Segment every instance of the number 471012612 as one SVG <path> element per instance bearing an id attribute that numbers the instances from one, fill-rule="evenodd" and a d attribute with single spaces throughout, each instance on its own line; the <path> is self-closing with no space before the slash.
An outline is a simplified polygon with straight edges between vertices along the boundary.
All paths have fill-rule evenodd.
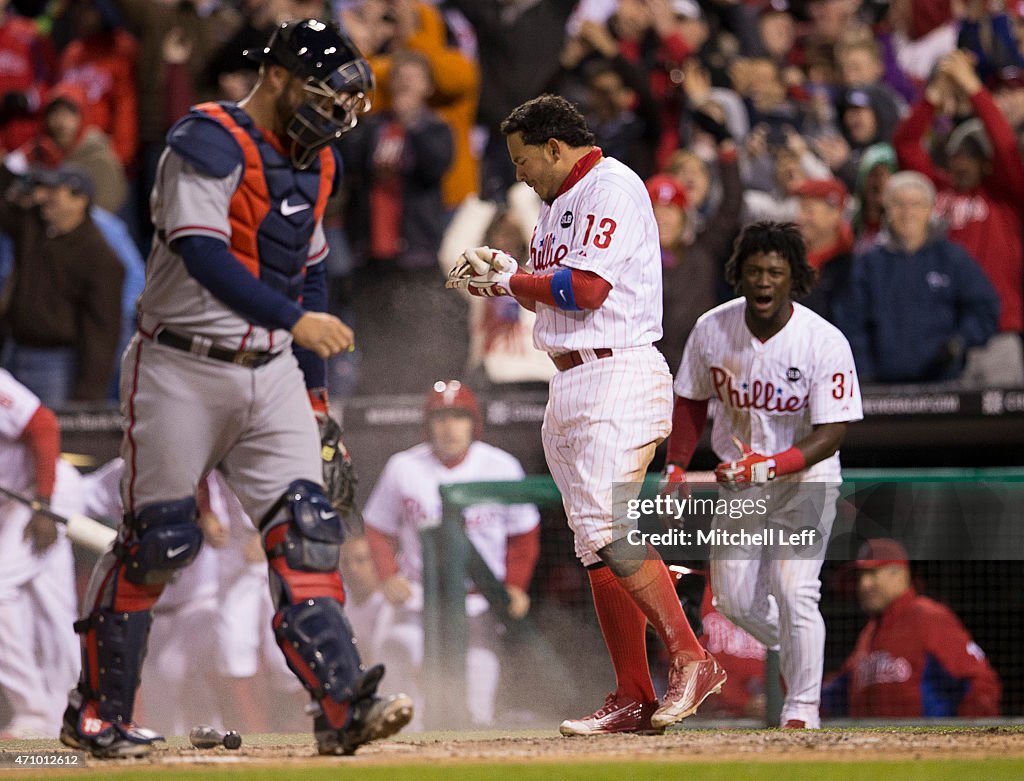
<path id="1" fill-rule="evenodd" d="M 79 752 L 62 751 L 52 752 L 26 752 L 0 751 L 0 769 L 6 768 L 22 768 L 48 766 L 76 767 L 85 767 L 84 755 Z"/>

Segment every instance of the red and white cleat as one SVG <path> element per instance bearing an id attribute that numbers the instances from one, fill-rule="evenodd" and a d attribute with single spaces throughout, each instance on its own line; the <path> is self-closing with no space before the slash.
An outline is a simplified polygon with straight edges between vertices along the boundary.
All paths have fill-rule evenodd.
<path id="1" fill-rule="evenodd" d="M 60 734 L 60 740 L 64 745 L 89 752 L 93 756 L 99 758 L 142 757 L 153 750 L 155 744 L 164 740 L 163 736 L 129 722 L 103 720 L 98 713 L 97 703 L 85 700 L 77 690 L 71 691 Z"/>
<path id="2" fill-rule="evenodd" d="M 720 691 L 727 679 L 727 674 L 712 655 L 707 652 L 705 660 L 689 662 L 674 661 L 670 667 L 668 675 L 668 689 L 661 706 L 651 717 L 652 727 L 663 728 L 694 714 L 699 706 L 707 697 Z"/>
<path id="3" fill-rule="evenodd" d="M 620 698 L 613 693 L 608 695 L 603 706 L 594 713 L 579 719 L 568 719 L 562 722 L 559 728 L 560 733 L 565 736 L 576 736 L 617 733 L 662 734 L 663 728 L 652 727 L 651 717 L 658 707 L 657 701 L 643 703 L 630 698 Z"/>

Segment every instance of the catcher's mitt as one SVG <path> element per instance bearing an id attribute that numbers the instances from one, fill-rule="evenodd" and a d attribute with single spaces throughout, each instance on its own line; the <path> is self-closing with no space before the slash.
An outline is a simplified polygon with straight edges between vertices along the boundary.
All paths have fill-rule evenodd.
<path id="1" fill-rule="evenodd" d="M 338 422 L 328 415 L 317 415 L 321 439 L 321 454 L 325 492 L 332 506 L 341 517 L 347 533 L 351 535 L 363 534 L 363 522 L 362 517 L 355 505 L 355 489 L 358 479 L 350 456 L 341 438 L 342 431 Z"/>

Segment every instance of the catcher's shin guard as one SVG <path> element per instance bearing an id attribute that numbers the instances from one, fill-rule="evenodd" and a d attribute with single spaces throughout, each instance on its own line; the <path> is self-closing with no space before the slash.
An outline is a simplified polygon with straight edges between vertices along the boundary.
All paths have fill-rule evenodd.
<path id="1" fill-rule="evenodd" d="M 331 728 L 338 729 L 344 727 L 348 719 L 350 705 L 356 694 L 354 684 L 362 672 L 361 662 L 353 640 L 351 630 L 338 601 L 329 597 L 307 599 L 300 604 L 286 606 L 279 609 L 273 619 L 275 635 L 289 666 L 320 706 L 323 716 Z"/>
<path id="2" fill-rule="evenodd" d="M 343 728 L 349 720 L 350 705 L 360 694 L 354 687 L 362 672 L 362 666 L 349 625 L 342 608 L 345 598 L 338 566 L 338 554 L 343 535 L 341 522 L 318 484 L 300 479 L 294 482 L 267 515 L 261 526 L 271 574 L 271 586 L 276 607 L 273 623 L 276 638 L 289 666 L 320 706 L 323 719 L 335 730 Z"/>
<path id="3" fill-rule="evenodd" d="M 150 611 L 174 573 L 191 562 L 197 554 L 201 543 L 201 534 L 195 523 L 196 505 L 192 498 L 179 501 L 153 504 L 125 518 L 127 533 L 98 566 L 106 566 L 106 575 L 97 579 L 98 589 L 89 595 L 93 607 L 89 614 L 75 625 L 75 630 L 81 635 L 82 671 L 78 689 L 85 701 L 94 704 L 100 718 L 107 721 L 131 722 L 136 690 L 139 683 L 152 617 Z"/>
<path id="4" fill-rule="evenodd" d="M 82 677 L 78 688 L 87 700 L 98 702 L 98 713 L 101 718 L 108 721 L 132 721 L 133 708 L 152 619 L 150 611 L 117 612 L 101 608 L 75 624 L 75 630 L 82 635 Z"/>

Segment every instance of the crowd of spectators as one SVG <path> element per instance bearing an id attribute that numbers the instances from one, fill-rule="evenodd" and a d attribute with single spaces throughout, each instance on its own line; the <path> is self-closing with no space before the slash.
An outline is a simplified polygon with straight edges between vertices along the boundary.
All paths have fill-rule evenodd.
<path id="1" fill-rule="evenodd" d="M 336 395 L 416 392 L 424 374 L 475 372 L 481 381 L 534 380 L 538 371 L 488 371 L 488 349 L 507 350 L 507 340 L 472 333 L 484 323 L 517 328 L 519 319 L 492 306 L 483 314 L 442 291 L 446 230 L 481 237 L 497 210 L 525 231 L 532 224 L 509 196 L 516 181 L 498 125 L 514 106 L 547 90 L 579 102 L 603 150 L 647 179 L 662 236 L 665 334 L 660 346 L 674 367 L 697 316 L 732 295 L 721 275 L 736 233 L 748 221 L 766 217 L 798 222 L 820 280 L 805 304 L 841 327 L 853 343 L 862 380 L 889 383 L 959 382 L 969 387 L 1024 386 L 1024 239 L 1022 235 L 1024 108 L 1024 3 L 975 0 L 153 0 L 0 0 L 0 156 L 17 185 L 15 208 L 41 211 L 40 170 L 88 178 L 88 210 L 125 270 L 119 276 L 81 245 L 43 233 L 70 272 L 57 284 L 33 258 L 23 231 L 8 229 L 0 247 L 4 366 L 31 349 L 37 368 L 72 371 L 61 389 L 33 387 L 52 404 L 102 398 L 117 368 L 109 353 L 114 323 L 129 331 L 139 275 L 138 257 L 148 251 L 148 195 L 167 129 L 198 100 L 240 100 L 256 80 L 256 65 L 242 57 L 284 19 L 313 16 L 340 21 L 372 64 L 378 81 L 372 116 L 338 145 L 347 175 L 324 223 L 330 239 L 331 307 L 360 333 L 357 352 L 332 361 Z M 45 299 L 57 307 L 77 297 L 90 300 L 87 313 L 37 319 L 30 334 L 18 312 Z M 66 286 L 100 272 L 123 293 L 98 299 Z M 35 290 L 36 300 L 18 302 L 25 290 Z"/>

